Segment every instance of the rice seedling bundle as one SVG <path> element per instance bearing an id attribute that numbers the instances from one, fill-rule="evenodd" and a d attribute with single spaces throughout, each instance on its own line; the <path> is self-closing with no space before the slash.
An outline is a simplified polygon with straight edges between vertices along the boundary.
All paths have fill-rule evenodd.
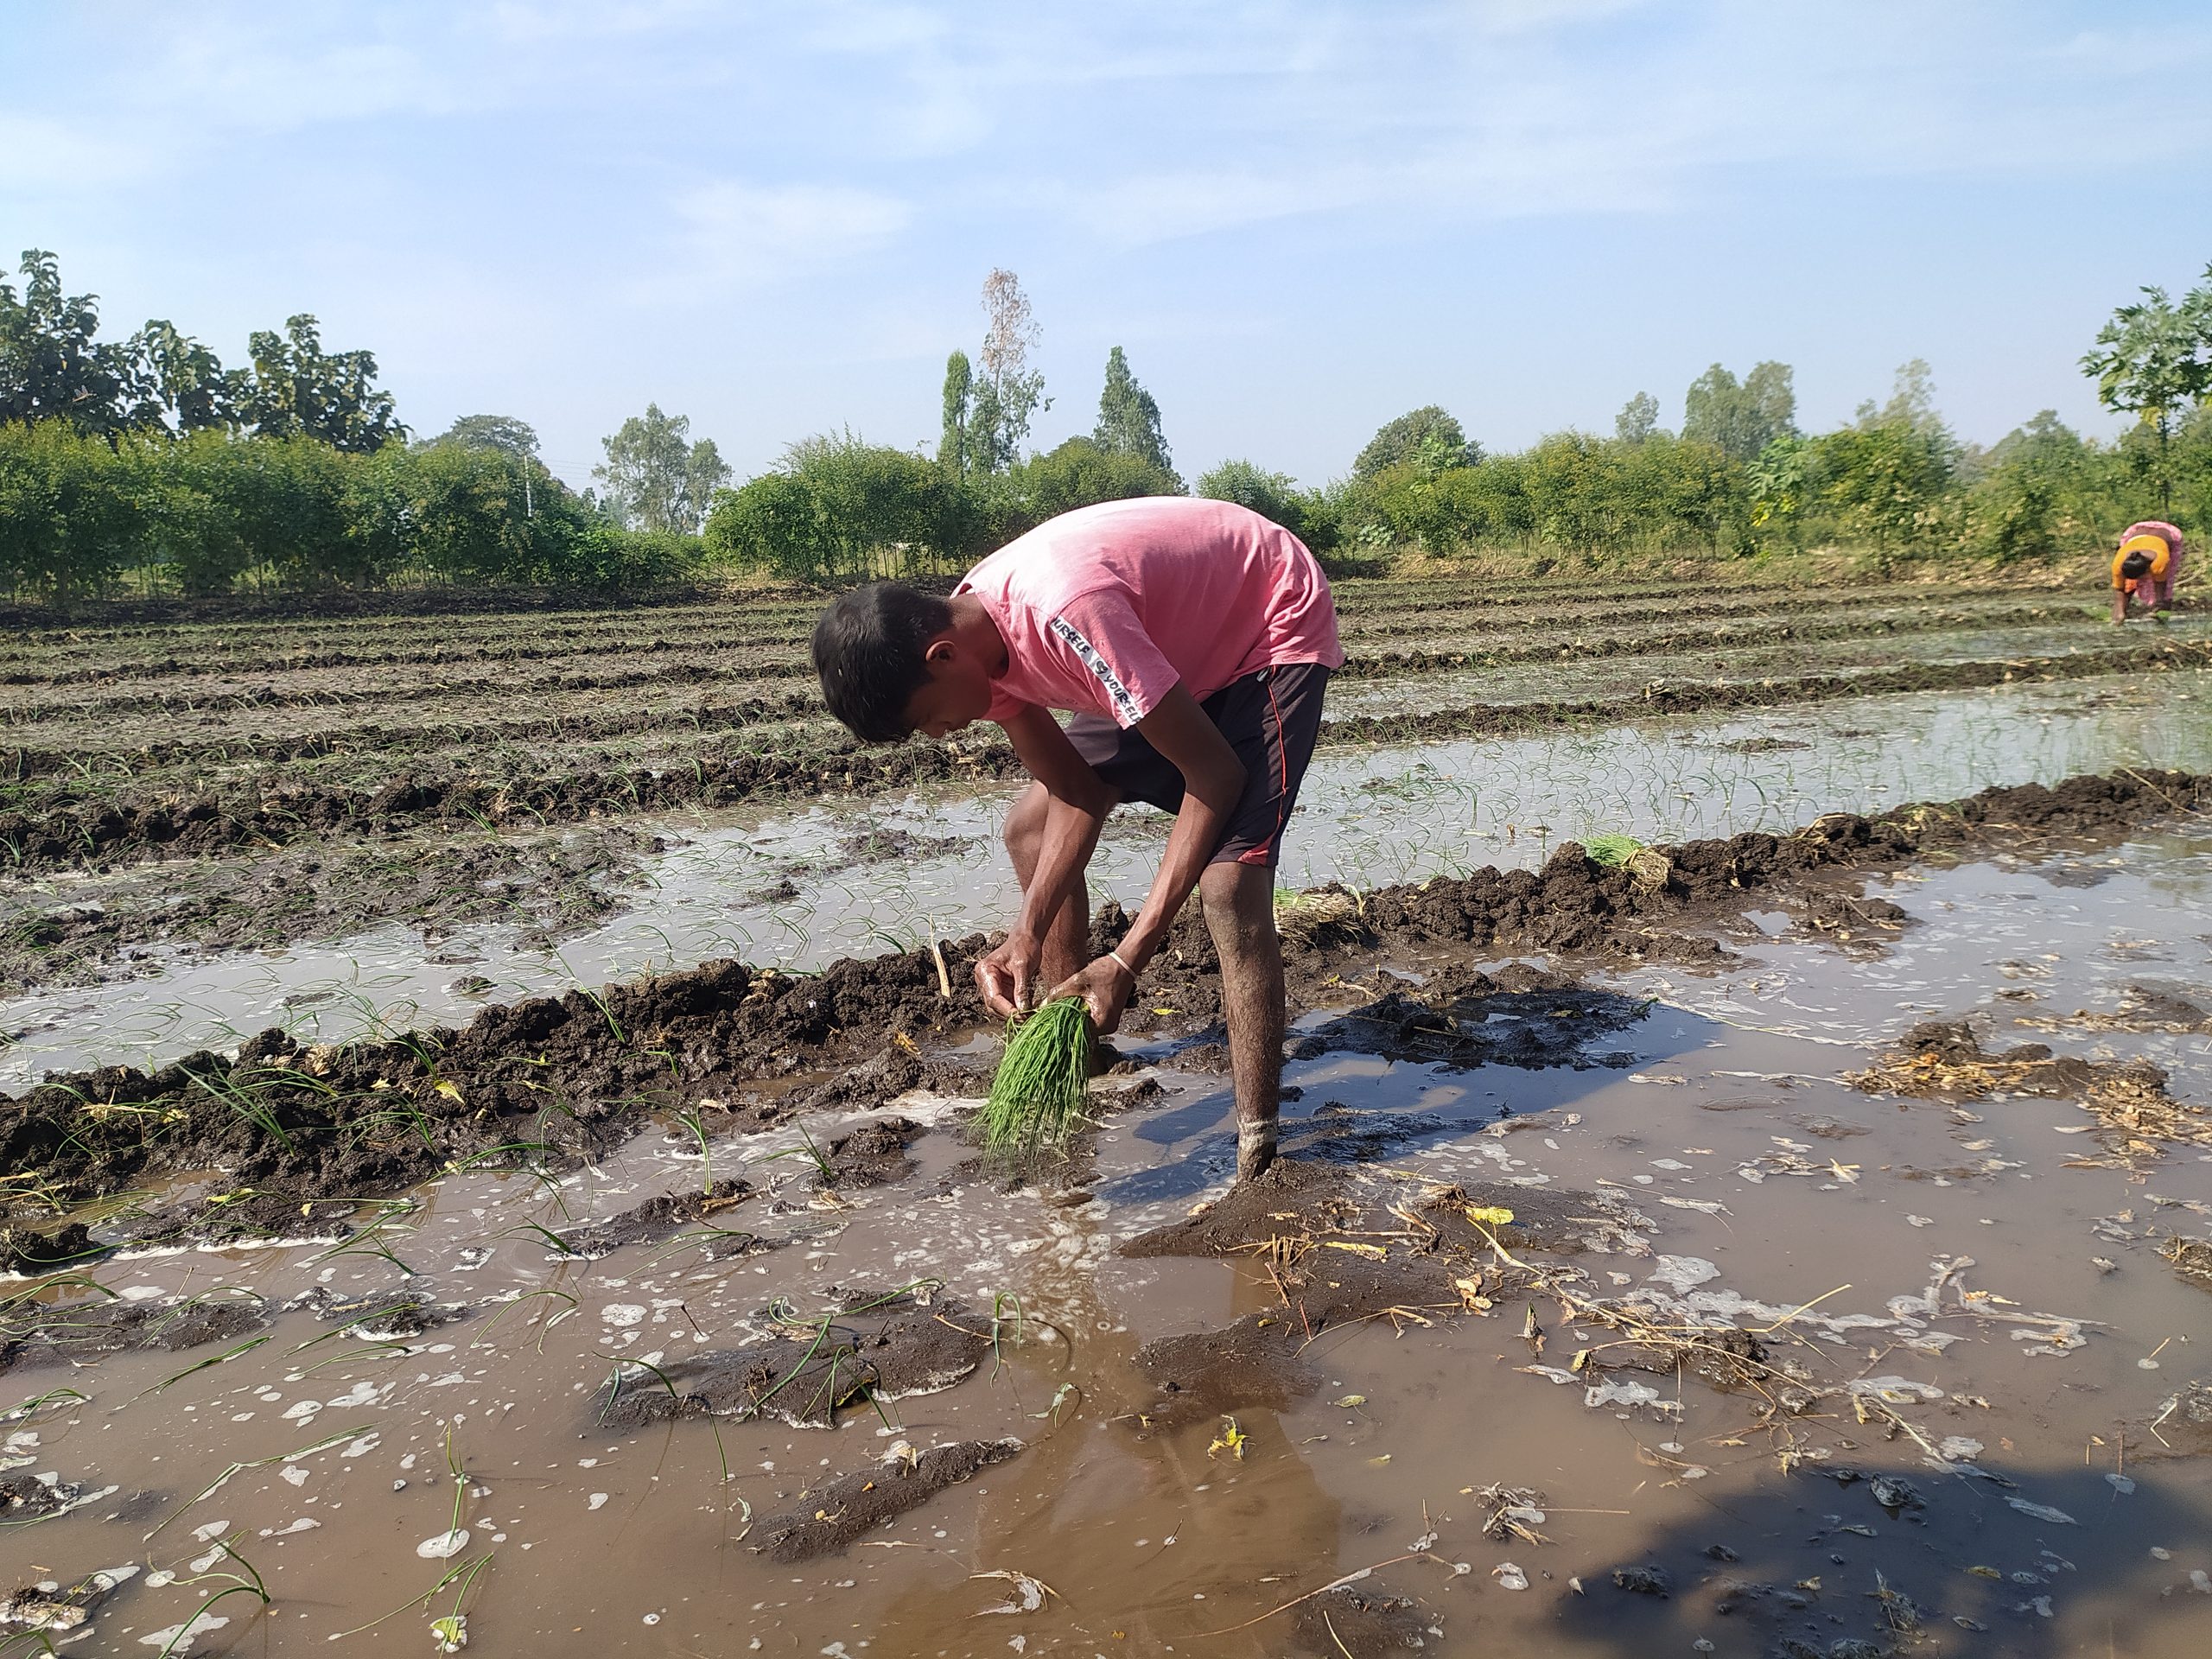
<path id="1" fill-rule="evenodd" d="M 1010 1027 L 1006 1049 L 980 1118 L 984 1146 L 992 1154 L 1015 1157 L 1064 1145 L 1081 1121 L 1090 1070 L 1093 1034 L 1087 1007 L 1079 997 L 1051 1001 Z"/>
<path id="2" fill-rule="evenodd" d="M 1583 842 L 1586 854 L 1594 861 L 1608 867 L 1624 868 L 1649 887 L 1663 885 L 1671 873 L 1670 861 L 1631 836 L 1609 832 L 1591 836 Z"/>

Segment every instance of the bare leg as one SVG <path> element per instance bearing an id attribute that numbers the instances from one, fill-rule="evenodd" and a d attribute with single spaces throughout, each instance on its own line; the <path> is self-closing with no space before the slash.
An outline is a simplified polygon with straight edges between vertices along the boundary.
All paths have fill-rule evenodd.
<path id="1" fill-rule="evenodd" d="M 1274 871 L 1266 867 L 1224 862 L 1209 866 L 1199 882 L 1205 913 L 1220 960 L 1238 1129 L 1237 1179 L 1249 1181 L 1274 1161 L 1286 1010 L 1282 961 L 1274 912 Z"/>
<path id="2" fill-rule="evenodd" d="M 1040 985 L 1047 988 L 1059 984 L 1086 965 L 1090 917 L 1086 889 L 1079 884 L 1046 929 L 1040 972 Z M 1036 867 L 1050 798 L 1043 785 L 1033 783 L 1009 810 L 1003 837 L 1021 887 L 1027 892 Z"/>
<path id="3" fill-rule="evenodd" d="M 2114 592 L 2113 605 L 2112 621 L 2116 624 L 2124 624 L 2126 619 L 2128 596 L 2125 590 Z"/>

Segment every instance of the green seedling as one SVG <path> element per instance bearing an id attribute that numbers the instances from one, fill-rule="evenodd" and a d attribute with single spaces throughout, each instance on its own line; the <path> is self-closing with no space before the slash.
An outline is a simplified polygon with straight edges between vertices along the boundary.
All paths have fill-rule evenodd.
<path id="1" fill-rule="evenodd" d="M 527 1323 L 537 1323 L 539 1326 L 537 1350 L 542 1356 L 544 1335 L 551 1327 L 576 1314 L 580 1307 L 580 1300 L 569 1293 L 550 1288 L 542 1288 L 521 1294 L 503 1305 L 485 1326 L 483 1333 L 471 1346 L 479 1347 L 488 1345 L 491 1336 L 505 1313 L 523 1303 L 540 1298 L 549 1298 L 563 1301 L 566 1306 L 549 1318 Z"/>
<path id="2" fill-rule="evenodd" d="M 186 1511 L 226 1485 L 236 1474 L 275 1464 L 295 1462 L 324 1450 L 365 1437 L 377 1425 L 372 1421 L 339 1432 L 293 1451 L 251 1460 L 232 1462 L 213 1481 L 169 1513 L 160 1523 L 142 1537 L 142 1542 L 149 1542 Z"/>
<path id="3" fill-rule="evenodd" d="M 180 1581 L 188 1586 L 206 1582 L 213 1579 L 229 1580 L 227 1586 L 211 1594 L 180 1627 L 162 1650 L 159 1659 L 169 1659 L 169 1656 L 190 1646 L 198 1621 L 217 1604 L 234 1593 L 255 1594 L 264 1609 L 271 1605 L 272 1599 L 259 1572 L 232 1548 L 235 1538 L 244 1535 L 236 1533 L 230 1538 L 217 1541 L 217 1548 L 244 1569 L 245 1577 L 231 1573 L 210 1573 Z"/>
<path id="4" fill-rule="evenodd" d="M 1052 1001 L 1011 1027 L 1003 1057 L 979 1119 L 986 1151 L 1001 1157 L 1025 1155 L 1063 1146 L 1082 1122 L 1094 1039 L 1088 1011 L 1081 999 L 1070 997 Z"/>
<path id="5" fill-rule="evenodd" d="M 829 1158 L 816 1142 L 802 1120 L 794 1122 L 804 1145 L 766 1154 L 756 1161 L 767 1163 L 787 1158 L 804 1158 L 812 1164 L 821 1184 L 826 1186 L 834 1182 L 835 1168 Z"/>

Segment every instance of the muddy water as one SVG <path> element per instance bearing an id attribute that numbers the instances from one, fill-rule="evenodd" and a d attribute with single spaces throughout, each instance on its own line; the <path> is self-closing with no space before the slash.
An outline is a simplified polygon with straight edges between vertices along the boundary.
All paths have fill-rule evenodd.
<path id="1" fill-rule="evenodd" d="M 1598 1287 L 1726 1308 L 1828 1386 L 1878 1385 L 1937 1459 L 1835 1404 L 1763 1425 L 1757 1399 L 1652 1376 L 1643 1398 L 1592 1405 L 1569 1358 L 1606 1340 L 1545 1300 L 1431 1325 L 1380 1318 L 1312 1344 L 1322 1385 L 1284 1408 L 1238 1408 L 1239 1459 L 1216 1420 L 1147 1434 L 1134 1355 L 1143 1341 L 1279 1305 L 1262 1263 L 1119 1258 L 1113 1245 L 1217 1193 L 1233 1154 L 1220 1080 L 1159 1071 L 1165 1092 L 1109 1120 L 1095 1176 L 1078 1190 L 1000 1192 L 975 1181 L 951 1134 L 925 1134 L 906 1181 L 824 1200 L 790 1135 L 696 1146 L 659 1131 L 566 1180 L 454 1174 L 363 1244 L 186 1253 L 108 1262 L 98 1277 L 124 1297 L 428 1294 L 460 1319 L 388 1341 L 290 1313 L 226 1363 L 179 1374 L 238 1344 L 11 1373 L 11 1399 L 67 1385 L 84 1394 L 1 1427 L 22 1468 L 111 1494 L 0 1537 L 7 1583 L 137 1566 L 74 1651 L 148 1655 L 225 1583 L 213 1541 L 230 1538 L 275 1598 L 228 1597 L 196 1652 L 421 1651 L 460 1587 L 441 1575 L 485 1558 L 461 1604 L 472 1650 L 497 1655 L 1299 1653 L 1369 1652 L 1339 1598 L 1272 1611 L 1346 1574 L 1386 1562 L 1357 1590 L 1417 1598 L 1428 1650 L 1447 1654 L 1861 1653 L 1909 1647 L 1932 1653 L 2197 1655 L 2211 1615 L 2212 1463 L 2171 1455 L 2152 1427 L 2177 1388 L 2212 1375 L 2204 1293 L 2178 1281 L 2155 1251 L 2169 1233 L 2212 1235 L 2212 1158 L 2182 1149 L 2131 1171 L 2068 1166 L 2098 1147 L 2074 1105 L 1993 1098 L 1963 1108 L 1866 1096 L 1839 1080 L 1916 1019 L 1973 1014 L 1993 1046 L 2031 1039 L 2084 1057 L 2154 1058 L 2190 1100 L 2212 1091 L 2212 1035 L 2115 1020 L 2127 988 L 2212 982 L 2212 838 L 2193 830 L 2044 861 L 1920 869 L 1884 888 L 1918 921 L 1878 957 L 1756 937 L 1715 976 L 1624 976 L 1619 988 L 1660 1002 L 1546 1069 L 1445 1070 L 1333 1052 L 1291 1066 L 1290 1145 L 1349 1118 L 1385 1155 L 1357 1176 L 1413 1196 L 1447 1181 L 1612 1192 L 1649 1220 L 1610 1252 L 1576 1258 Z M 941 1280 L 945 1318 L 1000 1342 L 949 1390 L 846 1408 L 834 1430 L 696 1420 L 618 1433 L 596 1423 L 591 1398 L 620 1359 L 658 1366 L 763 1336 L 855 1289 Z M 771 1516 L 811 1516 L 829 1479 L 883 1464 L 892 1447 L 1008 1435 L 1028 1448 L 831 1556 L 784 1567 L 752 1552 Z M 550 1258 L 540 1234 L 740 1171 L 767 1190 L 715 1219 L 777 1243 L 766 1253 L 709 1261 L 697 1237 L 581 1262 Z M 1543 1544 L 1485 1538 L 1476 1490 L 1493 1483 L 1539 1491 Z M 1655 1563 L 1669 1575 L 1666 1596 L 1620 1588 L 1611 1573 Z M 941 1123 L 945 1103 L 917 1100 L 907 1116 Z"/>
<path id="2" fill-rule="evenodd" d="M 518 924 L 464 926 L 427 944 L 407 918 L 335 943 L 201 956 L 153 946 L 121 983 L 41 992 L 0 1004 L 0 1028 L 16 1039 L 0 1057 L 0 1086 L 16 1087 L 47 1071 L 171 1058 L 282 1023 L 305 1040 L 343 1040 L 386 1025 L 463 1020 L 487 1002 L 725 957 L 800 968 L 1004 925 L 1017 895 L 995 836 L 1009 790 L 823 806 L 802 814 L 717 816 L 652 826 L 677 844 L 642 866 L 645 887 L 618 920 L 547 946 Z M 1993 783 L 2047 780 L 2126 765 L 2212 768 L 2212 676 L 2172 674 L 2141 684 L 2115 681 L 1876 698 L 1734 720 L 1688 717 L 1513 741 L 1324 751 L 1317 755 L 1286 851 L 1282 881 L 1300 888 L 1337 880 L 1360 887 L 1492 865 L 1535 865 L 1564 840 L 1621 830 L 1654 842 L 1797 826 L 1821 811 L 1957 797 Z M 1155 865 L 1166 819 L 1141 808 L 1116 816 L 1093 870 L 1094 891 L 1135 905 Z M 55 900 L 89 897 L 81 877 L 52 879 Z"/>

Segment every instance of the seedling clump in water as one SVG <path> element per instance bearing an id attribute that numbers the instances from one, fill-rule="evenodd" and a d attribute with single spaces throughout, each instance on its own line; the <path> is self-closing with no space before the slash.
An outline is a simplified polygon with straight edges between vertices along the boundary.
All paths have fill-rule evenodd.
<path id="1" fill-rule="evenodd" d="M 1081 1122 L 1093 1042 L 1091 1020 L 1081 998 L 1052 1000 L 1010 1028 L 1005 1052 L 980 1119 L 986 1150 L 995 1156 L 1018 1156 L 1063 1146 Z"/>

